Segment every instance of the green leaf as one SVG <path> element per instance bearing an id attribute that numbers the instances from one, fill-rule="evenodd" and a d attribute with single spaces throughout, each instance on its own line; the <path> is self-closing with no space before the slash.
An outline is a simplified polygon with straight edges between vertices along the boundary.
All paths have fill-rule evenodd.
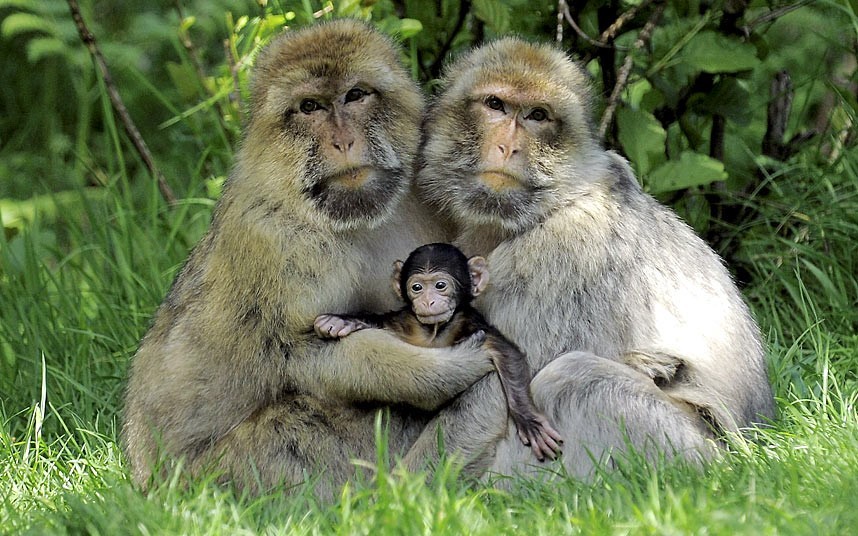
<path id="1" fill-rule="evenodd" d="M 42 32 L 50 34 L 55 34 L 54 27 L 51 22 L 43 17 L 34 14 L 21 12 L 19 13 L 14 13 L 6 17 L 0 25 L 0 34 L 7 39 L 24 33 L 33 32 Z"/>
<path id="2" fill-rule="evenodd" d="M 618 136 L 625 153 L 635 165 L 639 174 L 644 174 L 665 160 L 664 154 L 665 150 L 666 132 L 658 120 L 650 113 L 640 110 L 623 107 L 617 110 Z"/>
<path id="3" fill-rule="evenodd" d="M 54 37 L 36 37 L 28 41 L 26 47 L 28 61 L 31 63 L 36 63 L 45 57 L 52 56 L 68 57 L 70 54 L 70 50 L 68 46 L 60 40 Z"/>
<path id="4" fill-rule="evenodd" d="M 507 32 L 510 25 L 510 14 L 509 7 L 502 2 L 495 0 L 473 0 L 474 15 L 481 20 L 494 31 L 499 34 Z"/>
<path id="5" fill-rule="evenodd" d="M 628 103 L 631 107 L 635 109 L 639 108 L 644 97 L 652 91 L 652 86 L 646 78 L 642 78 L 629 84 L 625 90 L 625 96 L 623 100 Z"/>
<path id="6" fill-rule="evenodd" d="M 716 181 L 725 180 L 728 176 L 721 161 L 690 151 L 684 151 L 678 160 L 670 160 L 657 168 L 647 176 L 646 184 L 649 192 L 655 194 L 683 189 L 690 187 L 706 185 Z"/>
<path id="7" fill-rule="evenodd" d="M 412 37 L 423 30 L 423 25 L 419 20 L 408 18 L 400 19 L 394 16 L 389 16 L 376 23 L 379 30 L 388 35 L 397 37 L 404 39 Z"/>
<path id="8" fill-rule="evenodd" d="M 751 44 L 742 42 L 735 38 L 731 38 L 712 31 L 702 31 L 691 40 L 681 53 L 681 60 L 685 63 L 705 72 L 713 73 L 734 72 L 753 69 L 759 62 L 756 53 L 756 48 Z"/>
<path id="9" fill-rule="evenodd" d="M 38 220 L 52 222 L 61 214 L 68 214 L 81 210 L 82 197 L 80 191 L 65 191 L 49 194 L 34 196 L 26 200 L 6 199 L 0 199 L 0 223 L 4 229 L 17 228 L 25 228 L 29 223 Z M 91 200 L 102 200 L 110 193 L 104 188 L 87 188 L 82 195 Z"/>
<path id="10" fill-rule="evenodd" d="M 399 33 L 400 37 L 404 39 L 412 37 L 422 31 L 423 27 L 421 21 L 414 19 L 408 18 L 404 18 L 400 20 L 400 26 Z"/>
<path id="11" fill-rule="evenodd" d="M 721 80 L 706 94 L 695 95 L 691 100 L 691 104 L 706 115 L 718 114 L 735 123 L 742 126 L 747 125 L 751 118 L 749 103 L 750 99 L 750 93 L 743 82 L 731 77 L 726 77 Z"/>
<path id="12" fill-rule="evenodd" d="M 35 9 L 35 4 L 34 0 L 0 0 L 0 8 L 5 8 L 9 7 L 18 8 L 26 8 Z"/>
<path id="13" fill-rule="evenodd" d="M 184 99 L 190 99 L 198 95 L 198 82 L 196 78 L 196 73 L 190 65 L 167 61 L 165 65 L 167 69 L 168 74 L 179 93 Z"/>

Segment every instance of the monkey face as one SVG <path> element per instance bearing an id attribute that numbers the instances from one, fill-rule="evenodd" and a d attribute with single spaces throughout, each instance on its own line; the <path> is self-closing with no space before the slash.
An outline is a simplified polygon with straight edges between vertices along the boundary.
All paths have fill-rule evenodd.
<path id="1" fill-rule="evenodd" d="M 404 165 L 383 126 L 382 109 L 385 105 L 375 88 L 362 82 L 329 97 L 301 95 L 297 106 L 287 112 L 284 118 L 284 128 L 290 129 L 296 138 L 303 138 L 310 147 L 302 185 L 302 194 L 322 213 L 340 225 L 362 220 L 374 221 L 385 215 L 407 191 L 408 181 Z"/>
<path id="2" fill-rule="evenodd" d="M 297 190 L 305 212 L 338 230 L 377 225 L 387 217 L 408 189 L 408 175 L 417 147 L 423 103 L 419 89 L 402 67 L 396 49 L 388 39 L 359 21 L 340 20 L 284 34 L 261 54 L 254 71 L 252 120 L 243 147 L 242 164 L 256 167 L 269 183 L 281 188 L 284 196 Z"/>
<path id="3" fill-rule="evenodd" d="M 576 171 L 576 159 L 592 141 L 585 111 L 588 89 L 582 73 L 560 51 L 514 39 L 505 39 L 475 51 L 452 65 L 445 79 L 446 88 L 430 112 L 427 124 L 422 166 L 418 178 L 419 191 L 429 201 L 450 210 L 461 223 L 497 226 L 507 231 L 518 232 L 543 220 L 574 187 Z"/>
<path id="4" fill-rule="evenodd" d="M 437 271 L 433 272 L 417 272 L 408 277 L 406 284 L 407 294 L 407 300 L 411 305 L 413 311 L 421 323 L 429 325 L 444 323 L 450 320 L 455 312 L 459 301 L 458 296 L 459 292 L 458 283 L 447 271 Z"/>

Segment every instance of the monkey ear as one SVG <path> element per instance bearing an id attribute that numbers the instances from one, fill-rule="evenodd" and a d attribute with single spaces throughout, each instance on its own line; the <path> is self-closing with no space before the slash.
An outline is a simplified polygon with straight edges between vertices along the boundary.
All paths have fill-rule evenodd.
<path id="1" fill-rule="evenodd" d="M 394 271 L 391 280 L 392 285 L 395 293 L 400 299 L 404 299 L 401 292 L 400 281 L 401 273 L 403 265 L 403 261 L 397 259 L 393 264 Z"/>
<path id="2" fill-rule="evenodd" d="M 475 297 L 482 293 L 488 285 L 489 277 L 487 262 L 484 257 L 478 256 L 473 256 L 468 261 L 468 265 L 471 278 L 471 292 L 473 297 Z"/>

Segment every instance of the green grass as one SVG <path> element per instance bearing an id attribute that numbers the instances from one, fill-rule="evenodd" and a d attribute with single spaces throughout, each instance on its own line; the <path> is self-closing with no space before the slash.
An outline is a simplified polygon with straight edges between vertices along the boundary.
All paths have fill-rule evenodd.
<path id="1" fill-rule="evenodd" d="M 682 466 L 652 466 L 635 459 L 587 484 L 556 474 L 547 482 L 512 480 L 504 490 L 462 482 L 449 466 L 428 486 L 422 476 L 384 471 L 349 485 L 333 504 L 319 504 L 307 490 L 248 498 L 204 481 L 185 488 L 172 480 L 144 495 L 130 483 L 118 445 L 118 426 L 124 380 L 131 355 L 186 254 L 207 227 L 213 201 L 206 197 L 202 172 L 192 175 L 179 206 L 166 209 L 146 176 L 131 177 L 119 158 L 104 189 L 39 199 L 32 204 L 0 204 L 5 222 L 16 221 L 0 240 L 0 533 L 63 534 L 560 534 L 839 534 L 852 532 L 858 524 L 858 419 L 855 408 L 858 397 L 858 252 L 858 153 L 853 149 L 835 162 L 820 163 L 807 154 L 773 175 L 766 194 L 746 200 L 758 216 L 734 233 L 740 245 L 736 257 L 753 279 L 745 292 L 768 339 L 770 368 L 781 413 L 775 427 L 760 432 L 759 442 L 735 444 L 731 453 L 699 470 Z"/>
<path id="2" fill-rule="evenodd" d="M 85 191 L 50 221 L 35 221 L 1 244 L 0 331 L 2 404 L 0 410 L 0 532 L 44 534 L 243 534 L 370 534 L 623 533 L 646 534 L 845 534 L 858 525 L 858 420 L 856 416 L 858 345 L 856 334 L 854 226 L 858 205 L 855 157 L 827 170 L 823 186 L 805 169 L 789 171 L 794 182 L 778 201 L 758 200 L 759 217 L 740 234 L 756 281 L 745 291 L 768 337 L 770 365 L 782 415 L 774 428 L 761 432 L 760 442 L 734 445 L 734 451 L 700 471 L 683 466 L 650 466 L 637 459 L 589 484 L 557 475 L 548 483 L 514 480 L 506 491 L 456 480 L 450 469 L 428 486 L 421 476 L 386 472 L 347 487 L 335 503 L 321 506 L 308 492 L 244 498 L 205 481 L 186 489 L 171 481 L 144 495 L 129 482 L 117 442 L 121 396 L 128 360 L 187 251 L 206 226 L 212 202 L 198 199 L 167 211 L 152 194 L 132 202 L 121 180 L 110 193 L 93 200 Z M 803 218 L 793 222 L 797 204 L 804 207 Z"/>

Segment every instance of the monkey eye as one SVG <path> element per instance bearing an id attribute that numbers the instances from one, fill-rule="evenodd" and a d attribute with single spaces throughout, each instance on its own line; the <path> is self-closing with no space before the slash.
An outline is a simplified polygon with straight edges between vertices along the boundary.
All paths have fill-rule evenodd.
<path id="1" fill-rule="evenodd" d="M 344 102 L 347 103 L 357 101 L 361 99 L 368 94 L 368 92 L 358 87 L 354 87 L 347 92 L 345 96 Z"/>
<path id="2" fill-rule="evenodd" d="M 494 110 L 500 111 L 504 111 L 504 102 L 499 98 L 493 95 L 489 95 L 485 100 L 485 105 Z"/>
<path id="3" fill-rule="evenodd" d="M 423 286 L 422 285 L 418 283 L 414 283 L 413 285 L 412 283 L 411 289 L 413 292 L 418 293 L 422 291 L 423 290 Z"/>
<path id="4" fill-rule="evenodd" d="M 305 114 L 309 114 L 323 108 L 317 101 L 310 99 L 303 99 L 299 106 L 300 111 Z"/>
<path id="5" fill-rule="evenodd" d="M 437 283 L 436 281 L 435 288 L 438 290 L 443 290 L 447 288 L 447 283 L 444 281 L 438 281 Z"/>
<path id="6" fill-rule="evenodd" d="M 534 108 L 526 118 L 530 120 L 540 122 L 545 121 L 549 119 L 548 112 L 544 109 L 540 107 L 536 107 L 538 108 Z"/>

